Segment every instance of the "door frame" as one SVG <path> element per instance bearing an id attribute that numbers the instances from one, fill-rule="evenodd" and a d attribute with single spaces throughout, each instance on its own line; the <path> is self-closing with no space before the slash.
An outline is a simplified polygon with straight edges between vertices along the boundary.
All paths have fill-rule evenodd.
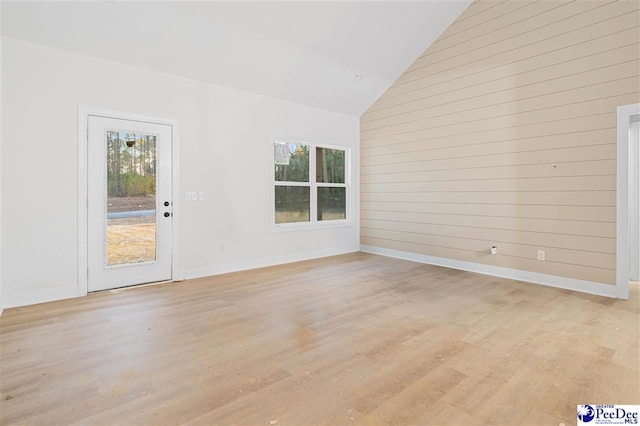
<path id="1" fill-rule="evenodd" d="M 640 114 L 632 116 L 631 125 L 631 129 L 636 128 L 636 131 L 630 131 L 629 138 L 629 163 L 630 167 L 629 172 L 629 229 L 630 243 L 629 241 L 630 261 L 630 281 L 640 281 L 638 275 L 638 271 L 640 259 L 639 247 L 640 229 L 640 212 L 638 204 L 640 193 L 640 181 L 639 177 L 640 171 Z"/>
<path id="2" fill-rule="evenodd" d="M 93 116 L 123 120 L 136 121 L 170 126 L 172 141 L 172 178 L 173 218 L 172 225 L 172 281 L 178 281 L 183 279 L 179 266 L 178 253 L 180 228 L 175 219 L 180 217 L 179 176 L 179 128 L 178 121 L 167 119 L 107 110 L 92 107 L 78 106 L 77 161 L 78 185 L 77 192 L 78 198 L 77 211 L 77 238 L 78 269 L 77 282 L 78 296 L 86 296 L 88 292 L 88 120 L 89 116 Z"/>
<path id="3" fill-rule="evenodd" d="M 616 297 L 622 299 L 629 299 L 629 293 L 630 263 L 629 236 L 629 148 L 631 141 L 630 135 L 631 117 L 640 114 L 640 103 L 617 107 L 617 181 L 616 224 Z"/>

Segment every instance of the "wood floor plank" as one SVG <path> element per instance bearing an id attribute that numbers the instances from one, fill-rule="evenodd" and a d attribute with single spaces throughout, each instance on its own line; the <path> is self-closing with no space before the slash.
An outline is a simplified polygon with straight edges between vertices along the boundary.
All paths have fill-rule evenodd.
<path id="1" fill-rule="evenodd" d="M 622 301 L 362 253 L 345 255 L 181 282 L 94 293 L 87 297 L 6 310 L 0 319 L 0 424 L 193 425 L 405 424 L 446 425 L 557 425 L 574 423 L 576 405 L 584 403 L 633 404 L 640 400 L 640 289 L 633 283 L 629 300 Z"/>

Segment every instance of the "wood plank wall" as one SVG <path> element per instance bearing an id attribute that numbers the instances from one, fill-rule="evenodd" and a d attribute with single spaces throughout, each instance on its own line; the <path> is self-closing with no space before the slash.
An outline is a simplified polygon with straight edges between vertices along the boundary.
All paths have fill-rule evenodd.
<path id="1" fill-rule="evenodd" d="M 361 244 L 615 285 L 616 217 L 616 106 L 640 102 L 640 2 L 636 0 L 521 1 L 481 0 L 472 3 L 460 16 L 361 117 Z M 546 261 L 537 261 L 537 249 L 546 250 Z M 498 256 L 489 256 L 490 246 L 498 245 Z"/>

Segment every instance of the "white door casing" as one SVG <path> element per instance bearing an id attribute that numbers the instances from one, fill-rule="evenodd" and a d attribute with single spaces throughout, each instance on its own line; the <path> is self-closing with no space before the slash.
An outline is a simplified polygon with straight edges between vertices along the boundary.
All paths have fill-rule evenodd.
<path id="1" fill-rule="evenodd" d="M 629 149 L 629 209 L 630 263 L 630 281 L 640 281 L 640 114 L 631 117 Z"/>
<path id="2" fill-rule="evenodd" d="M 629 299 L 630 259 L 630 228 L 629 224 L 630 214 L 630 150 L 632 122 L 640 115 L 640 104 L 632 104 L 617 107 L 617 146 L 616 173 L 617 177 L 616 192 L 616 298 Z"/>

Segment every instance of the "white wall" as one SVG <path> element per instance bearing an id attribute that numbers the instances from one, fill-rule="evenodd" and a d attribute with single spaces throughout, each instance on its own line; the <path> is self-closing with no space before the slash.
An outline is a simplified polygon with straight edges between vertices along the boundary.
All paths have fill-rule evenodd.
<path id="1" fill-rule="evenodd" d="M 3 37 L 2 148 L 2 250 L 4 307 L 15 306 L 77 296 L 77 110 L 79 105 L 141 115 L 178 120 L 180 128 L 180 191 L 205 191 L 205 201 L 182 201 L 182 207 L 176 218 L 180 234 L 179 269 L 173 277 L 193 277 L 358 250 L 359 236 L 357 187 L 358 171 L 358 118 L 183 78 L 168 75 Z M 273 136 L 351 147 L 354 160 L 354 222 L 352 226 L 291 232 L 270 232 L 271 154 Z"/>

